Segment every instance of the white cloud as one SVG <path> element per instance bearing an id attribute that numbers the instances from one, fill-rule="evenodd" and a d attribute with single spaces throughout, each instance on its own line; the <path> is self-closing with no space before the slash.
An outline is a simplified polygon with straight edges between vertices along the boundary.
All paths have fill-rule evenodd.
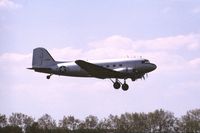
<path id="1" fill-rule="evenodd" d="M 56 60 L 70 60 L 68 61 L 74 60 L 81 57 L 82 55 L 82 50 L 80 49 L 75 49 L 71 47 L 67 47 L 63 48 L 60 49 L 56 48 L 55 48 L 50 51 L 49 51 Z"/>
<path id="2" fill-rule="evenodd" d="M 112 36 L 107 38 L 103 40 L 93 42 L 89 43 L 89 46 L 92 48 L 106 48 L 104 47 L 109 48 L 113 48 L 117 49 L 122 48 L 128 47 L 127 48 L 131 47 L 131 46 L 133 42 L 131 39 L 123 36 L 118 35 L 114 35 Z"/>
<path id="3" fill-rule="evenodd" d="M 192 9 L 192 13 L 197 14 L 199 14 L 200 12 L 200 7 L 196 7 Z"/>
<path id="4" fill-rule="evenodd" d="M 0 56 L 0 61 L 11 61 L 15 62 L 16 61 L 22 61 L 26 59 L 31 57 L 33 55 L 31 54 L 25 54 L 11 53 L 5 53 L 1 55 Z"/>
<path id="5" fill-rule="evenodd" d="M 22 7 L 22 5 L 14 2 L 10 0 L 0 0 L 0 9 L 17 9 Z"/>
<path id="6" fill-rule="evenodd" d="M 183 49 L 188 50 L 198 50 L 200 46 L 200 38 L 199 40 L 200 35 L 198 34 L 191 34 L 187 35 L 181 35 L 169 37 L 163 37 L 150 40 L 148 40 L 136 41 L 135 43 L 141 47 L 139 48 L 146 48 L 148 50 L 166 50 L 178 50 Z"/>
<path id="7" fill-rule="evenodd" d="M 197 97 L 200 97 L 199 92 L 194 95 L 193 93 L 198 91 L 199 84 L 192 85 L 197 81 L 199 81 L 200 58 L 199 49 L 200 45 L 199 34 L 191 34 L 168 37 L 164 37 L 148 40 L 142 40 L 136 41 L 129 38 L 118 35 L 111 36 L 105 39 L 89 43 L 87 51 L 71 47 L 48 49 L 49 51 L 56 60 L 71 60 L 79 58 L 86 59 L 94 59 L 117 58 L 129 56 L 140 55 L 148 59 L 152 62 L 157 64 L 158 68 L 152 73 L 146 81 L 137 81 L 132 84 L 129 80 L 130 89 L 127 93 L 120 90 L 118 92 L 112 88 L 112 84 L 109 80 L 105 80 L 86 78 L 77 78 L 54 76 L 53 75 L 51 80 L 46 80 L 45 74 L 41 74 L 25 69 L 31 66 L 32 54 L 5 53 L 0 56 L 1 85 L 0 90 L 1 101 L 0 106 L 9 101 L 7 109 L 3 110 L 2 107 L 0 111 L 13 111 L 23 109 L 26 107 L 26 111 L 32 112 L 34 110 L 28 110 L 33 104 L 36 110 L 34 112 L 60 112 L 59 116 L 66 115 L 65 112 L 83 117 L 88 114 L 98 112 L 103 112 L 99 115 L 104 116 L 110 113 L 119 114 L 128 111 L 148 111 L 163 107 L 176 112 L 176 110 L 187 110 L 188 106 L 183 103 L 180 103 L 176 100 L 178 96 L 180 101 L 184 101 L 186 96 L 192 103 L 192 107 L 200 105 L 195 101 Z M 138 98 L 143 104 L 147 104 L 150 106 L 142 106 L 142 104 L 137 104 Z M 185 56 L 185 53 L 190 53 L 190 57 Z M 102 111 L 102 106 L 107 110 Z M 16 105 L 24 105 L 21 108 Z M 83 113 L 79 113 L 80 108 Z M 11 105 L 14 109 L 10 110 Z M 141 99 L 141 97 L 145 97 L 145 99 Z M 191 86 L 193 91 L 190 91 Z M 129 106 L 130 104 L 135 106 Z M 180 109 L 174 108 L 179 107 Z"/>
<path id="8" fill-rule="evenodd" d="M 194 67 L 200 67 L 200 58 L 196 58 L 194 59 L 189 62 L 191 66 L 192 65 Z"/>

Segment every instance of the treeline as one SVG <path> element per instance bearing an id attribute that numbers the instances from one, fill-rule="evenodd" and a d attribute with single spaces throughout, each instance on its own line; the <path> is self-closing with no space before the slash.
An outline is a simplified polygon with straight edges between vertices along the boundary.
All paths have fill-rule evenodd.
<path id="1" fill-rule="evenodd" d="M 20 113 L 12 113 L 12 115 L 7 118 L 6 115 L 0 114 L 0 133 L 59 133 L 119 133 L 148 132 L 200 132 L 200 109 L 189 110 L 186 114 L 179 118 L 175 117 L 173 113 L 171 112 L 160 109 L 153 112 L 145 113 L 126 113 L 119 115 L 110 115 L 106 118 L 100 120 L 95 116 L 91 115 L 87 116 L 84 120 L 80 120 L 72 116 L 64 116 L 63 119 L 56 122 L 49 114 L 45 114 L 37 120 L 30 116 Z"/>

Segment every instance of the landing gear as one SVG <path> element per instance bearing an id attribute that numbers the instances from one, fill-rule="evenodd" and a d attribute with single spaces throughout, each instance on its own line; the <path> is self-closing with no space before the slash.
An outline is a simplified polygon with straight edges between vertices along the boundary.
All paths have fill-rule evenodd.
<path id="1" fill-rule="evenodd" d="M 110 80 L 113 82 L 113 86 L 115 89 L 119 89 L 121 87 L 121 83 L 117 78 L 114 82 L 111 78 Z"/>
<path id="2" fill-rule="evenodd" d="M 117 78 L 116 81 L 114 81 L 111 79 L 109 79 L 113 82 L 113 86 L 115 89 L 119 89 L 121 86 L 123 91 L 127 91 L 129 87 L 127 83 L 126 85 L 126 80 L 124 78 L 124 83 L 122 84 Z"/>
<path id="3" fill-rule="evenodd" d="M 122 90 L 127 91 L 129 87 L 128 84 L 124 83 L 122 86 Z"/>
<path id="4" fill-rule="evenodd" d="M 49 79 L 51 79 L 49 78 L 53 75 L 51 73 L 49 76 L 48 74 L 46 78 Z"/>
<path id="5" fill-rule="evenodd" d="M 115 89 L 119 89 L 121 85 L 117 80 L 114 84 L 113 82 L 113 86 Z"/>

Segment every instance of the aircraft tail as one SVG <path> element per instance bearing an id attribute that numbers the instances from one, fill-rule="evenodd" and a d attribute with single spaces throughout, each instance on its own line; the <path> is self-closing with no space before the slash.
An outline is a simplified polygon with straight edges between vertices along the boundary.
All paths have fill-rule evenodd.
<path id="1" fill-rule="evenodd" d="M 33 51 L 32 67 L 33 68 L 47 68 L 51 66 L 56 65 L 56 61 L 55 61 L 46 49 L 42 48 L 35 48 Z"/>

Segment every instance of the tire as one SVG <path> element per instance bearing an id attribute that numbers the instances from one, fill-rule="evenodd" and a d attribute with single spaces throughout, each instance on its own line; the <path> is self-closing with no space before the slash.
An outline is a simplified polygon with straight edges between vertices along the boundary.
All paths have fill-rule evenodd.
<path id="1" fill-rule="evenodd" d="M 128 84 L 124 83 L 122 86 L 122 90 L 127 91 L 129 88 Z"/>
<path id="2" fill-rule="evenodd" d="M 113 85 L 113 86 L 115 89 L 119 89 L 121 85 L 120 84 L 119 82 L 115 82 Z"/>

